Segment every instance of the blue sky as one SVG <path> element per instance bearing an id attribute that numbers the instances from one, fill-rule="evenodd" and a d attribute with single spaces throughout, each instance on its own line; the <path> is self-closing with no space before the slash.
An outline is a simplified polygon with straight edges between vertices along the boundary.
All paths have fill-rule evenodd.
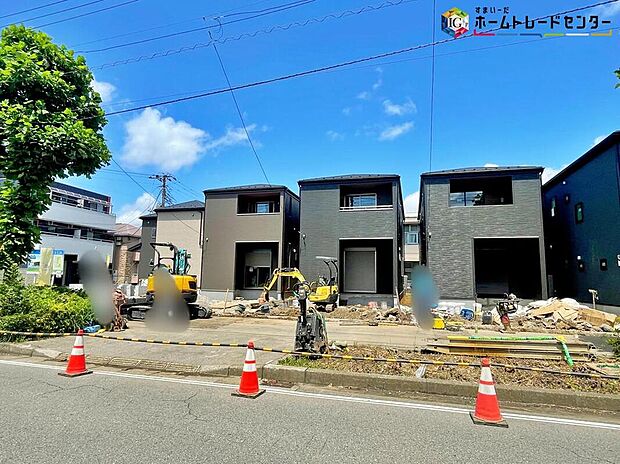
<path id="1" fill-rule="evenodd" d="M 620 89 L 614 89 L 619 61 L 620 29 L 611 37 L 573 37 L 539 39 L 512 37 L 474 37 L 436 46 L 433 170 L 468 166 L 534 164 L 557 170 L 589 149 L 597 138 L 620 128 Z M 235 92 L 238 102 L 271 183 L 286 185 L 297 192 L 297 179 L 348 173 L 400 173 L 405 196 L 418 191 L 419 175 L 429 169 L 429 145 L 431 49 L 421 50 L 325 73 Z M 476 6 L 509 6 L 511 15 L 536 17 L 584 5 L 585 0 L 489 2 L 437 0 L 437 14 L 432 14 L 432 1 L 416 0 L 365 13 L 228 41 L 217 46 L 233 86 L 429 42 L 434 27 L 437 41 L 448 37 L 440 28 L 440 14 L 455 5 L 471 14 L 472 26 Z M 149 174 L 171 171 L 183 184 L 173 183 L 172 194 L 177 201 L 193 200 L 205 188 L 266 182 L 248 144 L 230 94 L 219 95 L 110 117 L 104 134 L 116 161 L 131 172 Z M 57 41 L 83 53 L 92 67 L 208 42 L 207 30 L 104 51 L 97 49 L 217 23 L 212 17 L 223 16 L 223 23 L 247 17 L 236 13 L 261 10 L 294 0 L 223 0 L 219 2 L 140 0 L 122 7 L 41 28 Z M 225 80 L 212 46 L 165 57 L 93 70 L 108 112 L 180 95 L 225 87 Z M 383 0 L 317 0 L 295 8 L 210 30 L 215 38 L 225 38 L 336 13 L 384 4 Z M 134 219 L 154 201 L 113 164 L 90 179 L 70 179 L 65 182 L 111 195 L 116 213 L 124 220 Z M 117 4 L 122 0 L 102 0 L 97 4 L 25 23 L 34 26 Z M 586 12 L 612 21 L 611 27 L 620 26 L 620 2 Z M 45 0 L 2 2 L 0 16 L 49 2 Z M 62 4 L 5 19 L 25 19 L 86 3 L 81 0 L 68 0 Z M 136 174 L 135 179 L 149 192 L 156 192 L 157 182 Z"/>

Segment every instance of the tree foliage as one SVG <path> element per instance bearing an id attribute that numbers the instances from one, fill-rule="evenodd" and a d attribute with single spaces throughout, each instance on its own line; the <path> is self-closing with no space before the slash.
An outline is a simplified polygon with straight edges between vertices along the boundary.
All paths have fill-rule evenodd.
<path id="1" fill-rule="evenodd" d="M 616 70 L 615 73 L 618 79 L 620 79 L 620 68 Z M 616 86 L 616 88 L 619 88 L 620 87 L 620 83 L 617 83 Z"/>
<path id="2" fill-rule="evenodd" d="M 22 26 L 10 26 L 3 30 L 0 40 L 0 171 L 5 179 L 0 186 L 0 269 L 6 269 L 10 263 L 22 263 L 39 239 L 39 231 L 35 222 L 38 216 L 46 210 L 50 203 L 49 188 L 54 179 L 77 175 L 89 176 L 109 161 L 110 154 L 101 132 L 106 123 L 104 112 L 100 107 L 101 97 L 92 88 L 93 76 L 82 56 L 77 56 L 65 47 L 54 44 L 48 35 Z"/>

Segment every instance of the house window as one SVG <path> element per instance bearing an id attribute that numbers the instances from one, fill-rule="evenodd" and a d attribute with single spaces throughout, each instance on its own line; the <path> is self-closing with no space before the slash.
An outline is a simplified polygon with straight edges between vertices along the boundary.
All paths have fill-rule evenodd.
<path id="1" fill-rule="evenodd" d="M 352 194 L 346 196 L 346 201 L 345 206 L 347 207 L 354 208 L 377 207 L 377 195 L 374 193 L 368 193 L 366 194 Z"/>
<path id="2" fill-rule="evenodd" d="M 556 207 L 556 199 L 554 196 L 551 200 L 551 212 L 550 210 L 551 217 L 555 217 Z"/>
<path id="3" fill-rule="evenodd" d="M 270 194 L 268 195 L 238 195 L 238 205 L 237 214 L 261 214 L 280 213 L 280 194 Z"/>
<path id="4" fill-rule="evenodd" d="M 246 266 L 245 269 L 244 288 L 262 288 L 268 281 L 271 275 L 271 268 L 264 266 Z"/>
<path id="5" fill-rule="evenodd" d="M 408 245 L 417 245 L 419 242 L 419 233 L 416 226 L 412 225 L 405 225 L 405 244 Z"/>
<path id="6" fill-rule="evenodd" d="M 582 223 L 584 219 L 583 203 L 581 202 L 580 202 L 575 205 L 575 219 L 576 223 Z"/>
<path id="7" fill-rule="evenodd" d="M 461 179 L 454 179 L 450 180 L 449 206 L 453 207 L 465 206 L 500 205 L 513 204 L 512 187 L 512 178 L 507 176 L 492 177 Z"/>

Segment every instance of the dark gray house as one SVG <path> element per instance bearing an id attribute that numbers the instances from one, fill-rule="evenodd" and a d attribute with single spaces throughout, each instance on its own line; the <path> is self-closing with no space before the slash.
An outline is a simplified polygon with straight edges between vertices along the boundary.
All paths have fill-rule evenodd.
<path id="1" fill-rule="evenodd" d="M 312 280 L 327 273 L 324 263 L 317 256 L 336 257 L 339 263 L 339 282 L 341 293 L 341 301 L 346 300 L 350 304 L 387 301 L 392 306 L 394 295 L 402 290 L 403 263 L 402 226 L 404 214 L 399 175 L 390 174 L 364 175 L 348 175 L 299 180 L 301 204 L 300 268 L 306 278 Z"/>
<path id="2" fill-rule="evenodd" d="M 610 135 L 564 169 L 543 186 L 545 231 L 550 294 L 562 297 L 571 297 L 584 302 L 593 300 L 589 290 L 597 290 L 600 304 L 620 306 L 620 130 Z"/>
<path id="3" fill-rule="evenodd" d="M 204 238 L 202 268 L 202 290 L 209 298 L 224 299 L 227 295 L 231 301 L 236 295 L 248 298 L 257 298 L 275 268 L 294 267 L 298 264 L 299 218 L 299 197 L 284 186 L 262 184 L 204 190 L 206 214 L 204 224 Z"/>
<path id="4" fill-rule="evenodd" d="M 421 178 L 419 215 L 421 231 L 421 263 L 426 265 L 431 272 L 442 299 L 468 299 L 498 297 L 511 292 L 524 299 L 547 298 L 547 293 L 542 208 L 541 177 L 542 167 L 519 167 L 495 167 L 469 168 L 423 173 Z"/>

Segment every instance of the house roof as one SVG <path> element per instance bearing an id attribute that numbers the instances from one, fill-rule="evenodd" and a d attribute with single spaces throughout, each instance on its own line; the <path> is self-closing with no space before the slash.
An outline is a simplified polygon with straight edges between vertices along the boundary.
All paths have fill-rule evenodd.
<path id="1" fill-rule="evenodd" d="M 490 166 L 486 167 L 470 167 L 426 172 L 420 175 L 421 177 L 444 176 L 452 176 L 478 174 L 500 174 L 506 172 L 536 172 L 541 173 L 544 168 L 540 166 Z"/>
<path id="2" fill-rule="evenodd" d="M 141 235 L 141 228 L 134 226 L 130 224 L 122 223 L 118 223 L 115 225 L 114 236 L 119 236 L 140 237 Z"/>
<path id="3" fill-rule="evenodd" d="M 108 202 L 110 202 L 112 197 L 95 192 L 70 185 L 58 182 L 52 182 L 51 187 L 57 189 L 66 191 L 80 195 L 97 199 Z"/>
<path id="4" fill-rule="evenodd" d="M 346 174 L 348 175 L 343 175 L 323 177 L 304 179 L 298 181 L 299 185 L 311 183 L 321 183 L 344 182 L 348 181 L 387 180 L 399 180 L 400 176 L 396 174 Z"/>
<path id="5" fill-rule="evenodd" d="M 157 214 L 155 212 L 140 216 L 139 219 L 143 219 L 141 220 L 148 219 L 155 219 L 157 218 Z"/>
<path id="6" fill-rule="evenodd" d="M 615 131 L 570 164 L 563 169 L 543 185 L 543 189 L 547 189 L 555 185 L 599 155 L 604 152 L 612 146 L 616 144 L 620 144 L 620 131 Z"/>
<path id="7" fill-rule="evenodd" d="M 295 197 L 298 198 L 298 196 L 287 187 L 283 185 L 265 184 L 251 184 L 249 185 L 235 186 L 216 188 L 204 190 L 205 195 L 213 194 L 228 193 L 256 192 L 263 191 L 275 191 L 273 192 L 287 191 Z"/>
<path id="8" fill-rule="evenodd" d="M 200 201 L 196 200 L 191 200 L 184 202 L 175 204 L 163 207 L 159 207 L 155 209 L 155 212 L 176 211 L 183 211 L 200 210 L 204 209 L 204 203 Z"/>
<path id="9" fill-rule="evenodd" d="M 286 186 L 282 185 L 264 184 L 251 184 L 249 185 L 233 186 L 217 188 L 203 190 L 207 194 L 212 193 L 221 193 L 242 191 L 265 190 L 289 190 Z"/>

